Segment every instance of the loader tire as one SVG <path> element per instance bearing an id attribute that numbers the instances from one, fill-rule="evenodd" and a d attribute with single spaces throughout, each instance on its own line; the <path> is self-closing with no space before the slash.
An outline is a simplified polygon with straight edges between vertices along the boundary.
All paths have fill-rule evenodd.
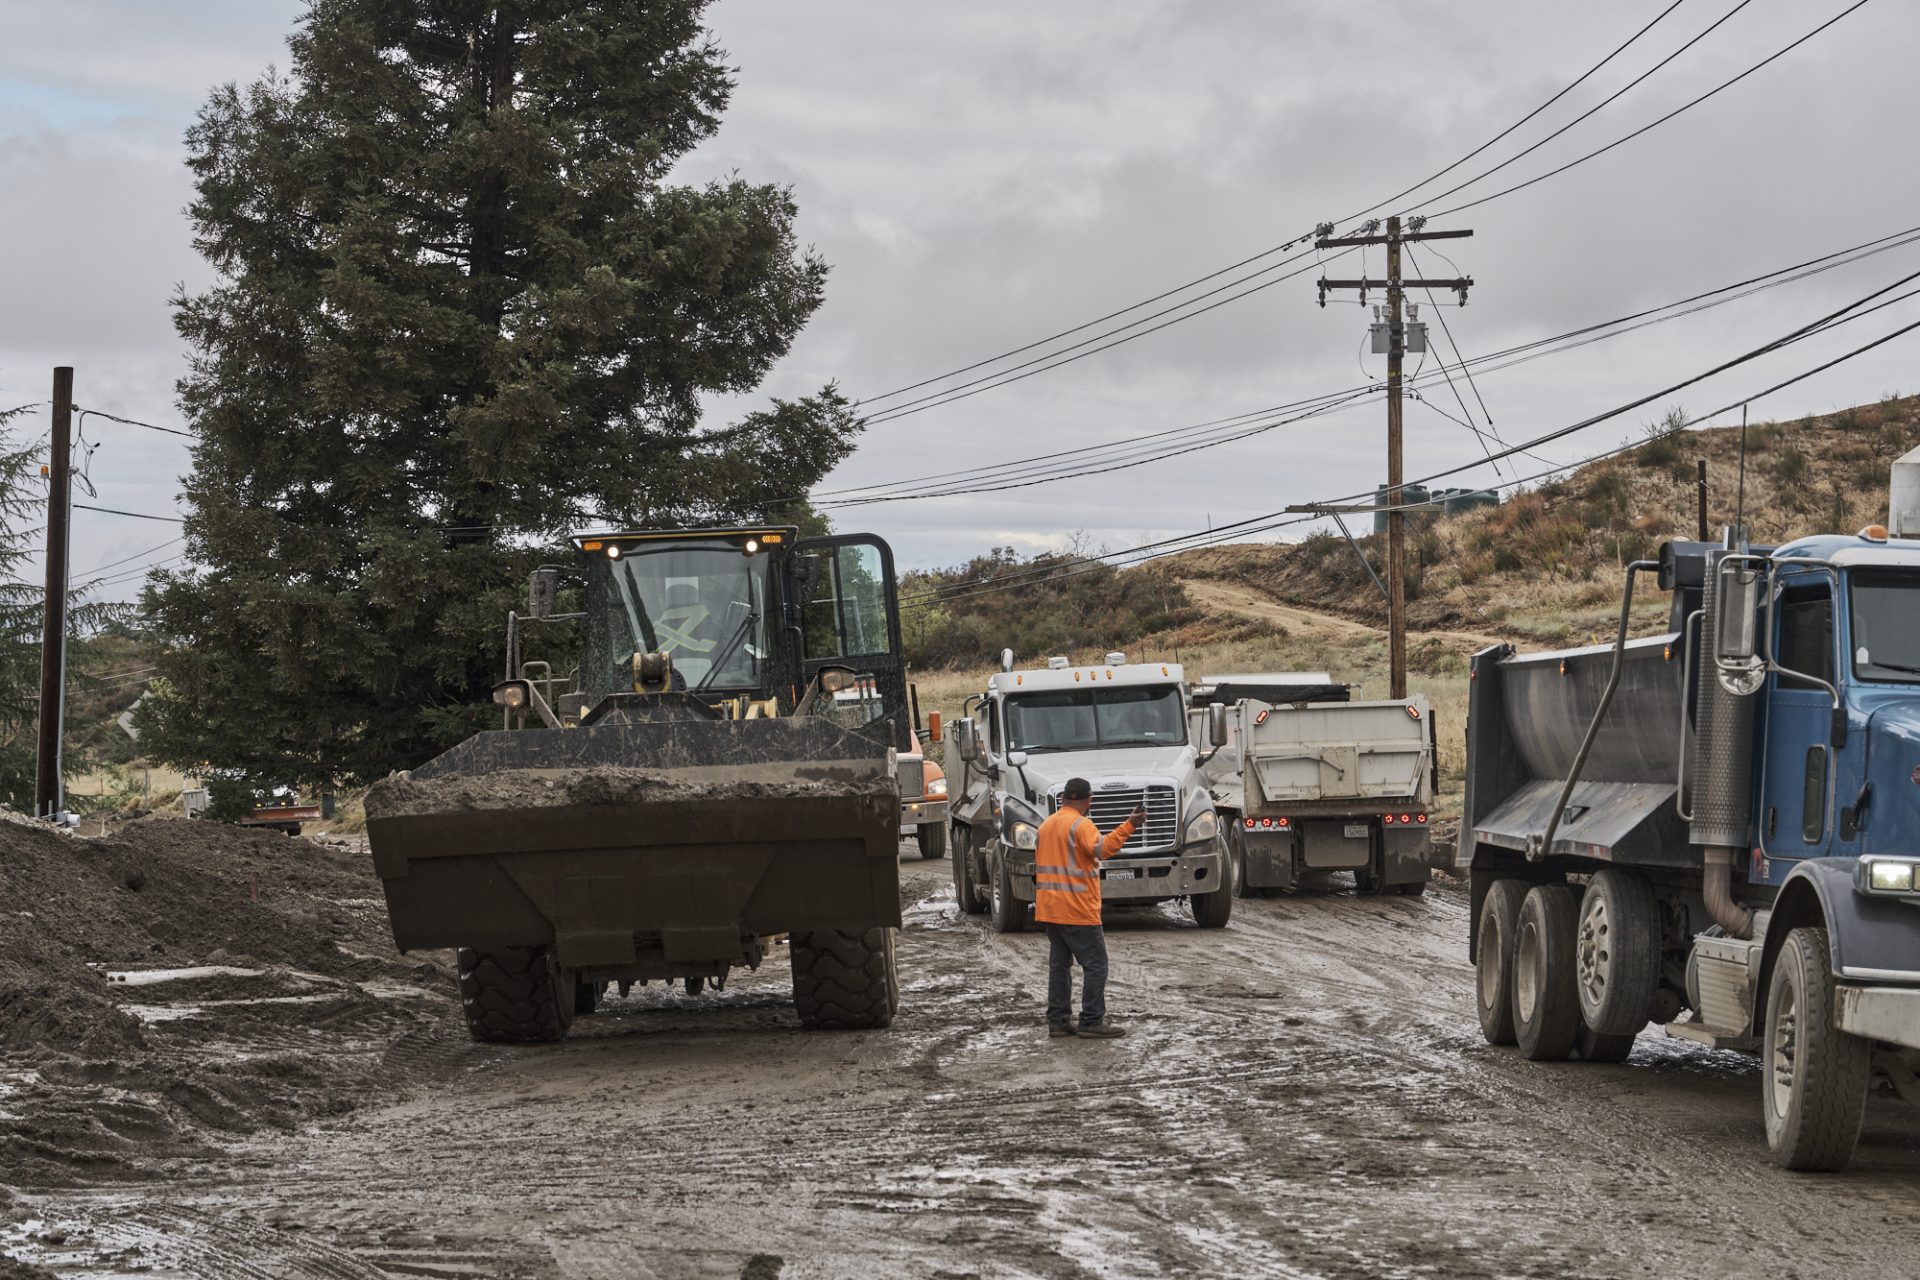
<path id="1" fill-rule="evenodd" d="M 1581 1019 L 1575 968 L 1575 949 L 1578 914 L 1573 893 L 1566 884 L 1542 884 L 1529 889 L 1521 905 L 1515 949 L 1513 1004 L 1517 1044 L 1528 1059 L 1539 1061 L 1564 1061 L 1575 1050 Z"/>
<path id="2" fill-rule="evenodd" d="M 1871 1072 L 1871 1043 L 1834 1027 L 1836 994 L 1827 929 L 1803 926 L 1791 930 L 1777 957 L 1769 986 L 1763 1030 L 1762 1088 L 1765 1131 L 1775 1164 L 1791 1170 L 1838 1172 L 1850 1162 L 1862 1125 Z"/>
<path id="3" fill-rule="evenodd" d="M 789 947 L 794 987 L 794 1001 L 803 1027 L 810 1030 L 825 1029 L 838 1030 L 886 1028 L 891 1022 L 899 1002 L 894 929 L 876 927 L 857 934 L 825 929 L 791 934 Z"/>
<path id="4" fill-rule="evenodd" d="M 530 947 L 460 948 L 457 955 L 459 989 L 469 1033 L 474 1040 L 489 1043 L 549 1043 L 563 1040 L 574 1016 L 576 980 L 558 966 L 549 945 Z"/>

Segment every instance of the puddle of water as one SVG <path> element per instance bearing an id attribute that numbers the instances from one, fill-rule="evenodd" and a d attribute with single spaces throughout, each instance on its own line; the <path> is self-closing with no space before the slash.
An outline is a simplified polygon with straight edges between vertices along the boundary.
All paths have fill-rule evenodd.
<path id="1" fill-rule="evenodd" d="M 121 1007 L 142 1021 L 150 1024 L 163 1023 L 197 1016 L 211 1009 L 227 1007 L 322 1003 L 337 998 L 337 993 L 324 992 L 311 994 L 208 1001 L 191 1005 L 161 1005 L 127 1004 Z"/>
<path id="2" fill-rule="evenodd" d="M 252 978 L 264 976 L 266 971 L 262 969 L 215 965 L 164 969 L 124 970 L 105 970 L 105 976 L 108 981 L 129 986 L 145 986 L 177 981 L 189 981 L 217 977 L 231 977 Z"/>

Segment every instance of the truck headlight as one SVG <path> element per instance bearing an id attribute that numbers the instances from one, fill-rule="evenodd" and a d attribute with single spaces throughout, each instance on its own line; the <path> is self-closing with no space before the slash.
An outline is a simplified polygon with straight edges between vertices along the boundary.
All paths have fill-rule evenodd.
<path id="1" fill-rule="evenodd" d="M 1218 836 L 1218 821 L 1215 811 L 1209 809 L 1197 815 L 1190 820 L 1185 830 L 1184 843 L 1188 844 L 1213 842 Z"/>
<path id="2" fill-rule="evenodd" d="M 948 784 L 946 778 L 942 777 L 926 782 L 925 793 L 928 797 L 937 798 L 945 798 L 948 793 Z"/>
<path id="3" fill-rule="evenodd" d="M 1027 822 L 1015 821 L 1009 825 L 1007 834 L 1010 841 L 1015 848 L 1023 850 L 1033 850 L 1037 848 L 1037 827 Z"/>
<path id="4" fill-rule="evenodd" d="M 1865 892 L 1905 894 L 1915 892 L 1920 880 L 1920 859 L 1864 857 L 1855 867 L 1855 889 Z"/>

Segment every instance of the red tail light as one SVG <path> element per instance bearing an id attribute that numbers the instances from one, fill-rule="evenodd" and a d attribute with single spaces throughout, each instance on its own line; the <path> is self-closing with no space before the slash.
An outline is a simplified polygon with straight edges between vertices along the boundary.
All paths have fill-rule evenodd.
<path id="1" fill-rule="evenodd" d="M 1413 820 L 1412 816 L 1408 814 L 1402 814 L 1399 821 L 1403 824 L 1411 824 Z"/>
<path id="2" fill-rule="evenodd" d="M 1425 813 L 1417 814 L 1417 821 L 1421 824 L 1427 824 L 1429 815 Z"/>
<path id="3" fill-rule="evenodd" d="M 1255 828 L 1257 824 L 1257 820 L 1251 817 L 1249 817 L 1244 820 L 1244 825 L 1247 829 L 1251 829 Z"/>

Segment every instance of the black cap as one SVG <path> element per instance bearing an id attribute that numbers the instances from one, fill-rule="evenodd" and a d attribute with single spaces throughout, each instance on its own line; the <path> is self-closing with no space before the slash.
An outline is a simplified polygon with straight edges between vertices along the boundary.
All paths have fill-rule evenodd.
<path id="1" fill-rule="evenodd" d="M 1068 780 L 1063 788 L 1062 797 L 1066 800 L 1090 799 L 1091 794 L 1091 786 L 1088 780 L 1076 777 Z"/>

